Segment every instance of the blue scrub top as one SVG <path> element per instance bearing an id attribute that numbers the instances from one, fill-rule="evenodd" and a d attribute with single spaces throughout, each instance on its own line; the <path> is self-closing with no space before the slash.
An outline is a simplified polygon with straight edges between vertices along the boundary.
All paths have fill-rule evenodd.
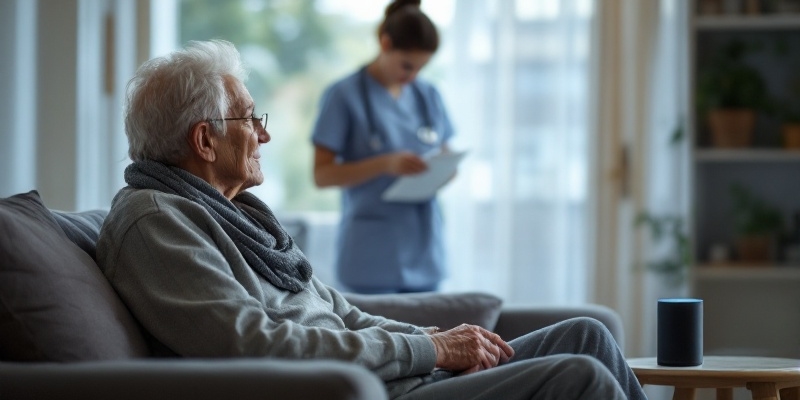
<path id="1" fill-rule="evenodd" d="M 389 176 L 380 176 L 362 184 L 342 189 L 342 218 L 339 229 L 336 269 L 339 280 L 351 289 L 366 292 L 384 292 L 414 290 L 436 287 L 444 276 L 445 259 L 442 230 L 442 216 L 435 198 L 419 203 L 384 202 L 380 196 L 397 178 Z M 420 91 L 423 102 L 419 104 L 411 84 L 405 85 L 399 97 L 395 98 L 363 69 L 329 86 L 322 96 L 319 115 L 312 134 L 313 144 L 332 150 L 341 162 L 351 162 L 373 157 L 380 154 L 404 150 L 422 155 L 439 148 L 453 136 L 453 129 L 440 95 L 433 85 L 418 79 L 413 83 Z M 439 137 L 436 143 L 428 144 L 421 141 L 417 134 L 418 129 L 426 124 L 424 108 L 428 109 L 432 124 Z M 365 101 L 370 101 L 375 132 L 370 132 Z M 376 134 L 380 138 L 381 147 L 376 149 L 372 143 Z M 364 81 L 368 92 L 367 100 L 363 94 Z"/>

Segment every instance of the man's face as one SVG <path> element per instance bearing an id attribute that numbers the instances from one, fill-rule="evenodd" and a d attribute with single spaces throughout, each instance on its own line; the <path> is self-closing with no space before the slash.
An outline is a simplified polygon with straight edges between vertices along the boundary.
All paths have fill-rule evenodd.
<path id="1" fill-rule="evenodd" d="M 224 188 L 225 195 L 229 198 L 248 188 L 262 184 L 264 179 L 260 166 L 260 159 L 259 146 L 263 143 L 267 143 L 270 139 L 270 135 L 260 123 L 250 119 L 224 121 L 228 130 L 225 136 L 219 138 L 217 149 L 217 159 L 214 165 L 216 169 L 216 175 L 219 185 Z M 232 104 L 225 118 L 242 118 L 255 116 L 254 104 L 251 96 L 242 82 L 229 76 L 226 80 L 226 88 Z"/>

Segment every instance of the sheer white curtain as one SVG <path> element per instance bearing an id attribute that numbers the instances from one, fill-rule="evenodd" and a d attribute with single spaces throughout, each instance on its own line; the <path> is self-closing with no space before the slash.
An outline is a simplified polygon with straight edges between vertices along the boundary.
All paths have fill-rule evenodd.
<path id="1" fill-rule="evenodd" d="M 127 145 L 124 138 L 120 113 L 124 87 L 136 66 L 132 49 L 135 45 L 137 0 L 84 0 L 61 2 L 12 0 L 0 2 L 0 17 L 3 33 L 0 43 L 0 120 L 8 122 L 0 137 L 0 197 L 37 189 L 48 207 L 64 210 L 79 210 L 108 207 L 113 195 L 122 185 L 121 179 Z"/>
<path id="2" fill-rule="evenodd" d="M 594 164 L 595 222 L 594 272 L 592 301 L 608 305 L 620 312 L 623 317 L 626 335 L 626 353 L 631 356 L 655 356 L 655 315 L 657 298 L 679 288 L 668 288 L 662 276 L 644 272 L 637 268 L 674 250 L 651 241 L 645 229 L 635 229 L 634 222 L 637 214 L 644 212 L 657 216 L 678 216 L 684 214 L 687 207 L 686 169 L 687 165 L 687 138 L 673 143 L 672 136 L 681 126 L 686 104 L 686 3 L 682 0 L 651 0 L 631 2 L 623 0 L 599 0 L 595 47 L 597 51 L 593 96 L 593 123 L 598 147 Z"/>
<path id="3" fill-rule="evenodd" d="M 682 221 L 684 234 L 688 232 L 690 199 L 689 186 L 689 139 L 686 128 L 689 102 L 688 87 L 687 35 L 688 5 L 684 0 L 661 0 L 659 6 L 659 22 L 652 74 L 652 92 L 649 112 L 650 116 L 649 125 L 643 140 L 645 144 L 644 159 L 646 173 L 643 197 L 644 211 L 657 218 L 676 218 Z M 658 297 L 684 296 L 689 292 L 685 277 L 651 273 L 646 276 L 643 302 L 646 306 L 644 311 L 641 352 L 645 354 L 655 354 L 656 322 L 655 307 Z M 677 244 L 671 237 L 656 240 L 645 232 L 641 232 L 644 236 L 644 261 L 656 261 L 675 256 L 679 251 Z"/>
<path id="4" fill-rule="evenodd" d="M 5 127 L 0 132 L 0 197 L 8 196 L 35 188 L 37 170 L 36 159 L 36 97 L 31 95 L 36 89 L 36 25 L 37 3 L 29 1 L 16 0 L 12 1 L 0 1 L 0 66 L 0 120 L 5 121 Z"/>
<path id="5" fill-rule="evenodd" d="M 457 178 L 442 194 L 448 243 L 450 276 L 444 286 L 445 290 L 482 290 L 498 294 L 508 302 L 570 304 L 586 302 L 588 184 L 587 103 L 590 34 L 593 9 L 592 0 L 495 0 L 457 0 L 451 26 L 446 29 L 446 77 L 442 87 L 447 104 L 459 134 L 452 147 L 469 151 Z"/>

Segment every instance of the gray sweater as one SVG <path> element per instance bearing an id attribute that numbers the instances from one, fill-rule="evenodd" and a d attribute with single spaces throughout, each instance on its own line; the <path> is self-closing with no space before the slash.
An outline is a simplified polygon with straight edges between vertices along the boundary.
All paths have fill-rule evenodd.
<path id="1" fill-rule="evenodd" d="M 394 398 L 431 379 L 436 357 L 433 341 L 417 327 L 365 313 L 350 304 L 335 290 L 325 285 L 314 277 L 306 289 L 296 294 L 276 288 L 249 267 L 233 242 L 202 206 L 181 197 L 156 191 L 125 188 L 116 196 L 101 231 L 97 247 L 98 264 L 119 295 L 150 336 L 172 352 L 184 357 L 269 357 L 291 359 L 333 359 L 351 361 L 372 370 L 386 382 L 390 397 Z"/>

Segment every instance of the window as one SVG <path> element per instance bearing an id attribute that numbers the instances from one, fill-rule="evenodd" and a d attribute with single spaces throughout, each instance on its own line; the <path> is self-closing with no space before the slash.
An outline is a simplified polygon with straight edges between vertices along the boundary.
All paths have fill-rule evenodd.
<path id="1" fill-rule="evenodd" d="M 584 279 L 587 264 L 585 236 L 587 199 L 587 111 L 589 30 L 593 9 L 593 0 L 449 0 L 427 0 L 421 6 L 440 28 L 443 46 L 421 74 L 439 86 L 458 134 L 451 147 L 470 150 L 457 179 L 442 192 L 451 278 L 445 284 L 445 290 L 482 290 L 498 294 L 509 300 L 575 304 L 585 300 Z M 321 93 L 328 84 L 370 61 L 377 51 L 376 29 L 388 1 L 374 2 L 334 0 L 176 0 L 178 23 L 175 46 L 189 40 L 226 39 L 237 45 L 251 71 L 247 84 L 260 112 L 269 112 L 272 142 L 262 148 L 265 183 L 252 190 L 278 212 L 310 214 L 339 210 L 338 189 L 320 190 L 313 186 L 311 133 Z M 309 255 L 316 270 L 331 257 L 330 248 L 316 261 Z M 332 248 L 333 239 L 329 237 L 322 244 Z"/>

